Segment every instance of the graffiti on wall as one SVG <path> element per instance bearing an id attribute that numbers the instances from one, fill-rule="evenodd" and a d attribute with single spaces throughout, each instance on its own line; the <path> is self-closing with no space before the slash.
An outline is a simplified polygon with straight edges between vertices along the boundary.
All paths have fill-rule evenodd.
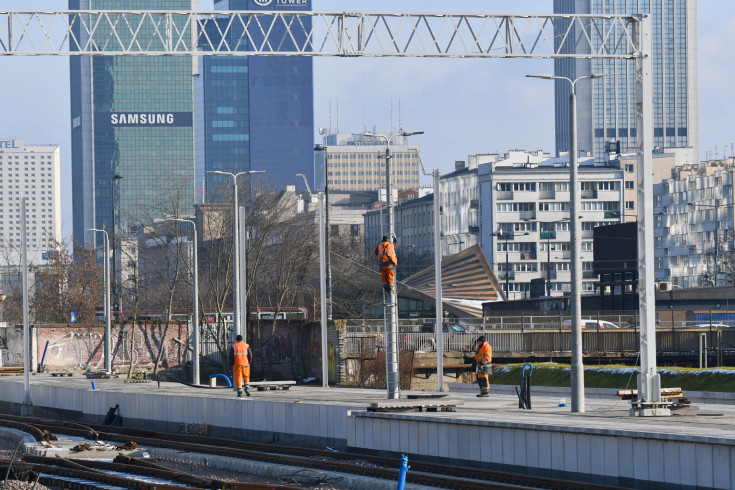
<path id="1" fill-rule="evenodd" d="M 171 324 L 164 337 L 165 326 L 161 325 L 115 326 L 112 332 L 111 354 L 113 367 L 129 366 L 132 361 L 134 368 L 153 368 L 159 352 L 162 348 L 161 367 L 177 366 L 188 361 L 186 345 L 188 336 L 188 329 L 186 324 Z M 39 352 L 38 360 L 42 358 L 45 350 L 44 363 L 53 368 L 68 369 L 99 370 L 104 368 L 104 327 L 48 327 L 44 326 L 37 329 Z"/>
<path id="2" fill-rule="evenodd" d="M 295 339 L 289 335 L 271 335 L 261 342 L 260 348 L 254 349 L 253 354 L 256 358 L 261 357 L 272 360 L 274 362 L 289 362 L 298 360 L 298 352 Z"/>

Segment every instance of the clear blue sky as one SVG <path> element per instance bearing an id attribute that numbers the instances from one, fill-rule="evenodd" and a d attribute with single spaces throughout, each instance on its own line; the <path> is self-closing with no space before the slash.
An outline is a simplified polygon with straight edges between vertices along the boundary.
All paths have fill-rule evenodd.
<path id="1" fill-rule="evenodd" d="M 426 134 L 412 140 L 422 146 L 422 158 L 429 171 L 437 167 L 443 172 L 451 170 L 455 160 L 465 160 L 469 154 L 507 151 L 516 148 L 554 152 L 553 83 L 524 78 L 525 74 L 552 73 L 551 61 L 497 60 L 461 60 L 341 58 L 317 58 L 314 62 L 315 84 L 315 127 L 329 127 L 331 101 L 333 129 L 337 123 L 336 110 L 339 106 L 339 129 L 348 132 L 362 131 L 363 124 L 380 132 L 390 130 L 392 107 L 394 124 L 398 126 L 399 108 L 401 125 L 408 130 L 423 130 Z M 2 116 L 0 120 L 0 138 L 18 138 L 32 144 L 60 144 L 62 157 L 62 223 L 64 237 L 70 235 L 72 226 L 68 57 L 0 57 Z M 730 154 L 731 144 L 735 143 L 735 97 L 732 86 L 735 72 L 735 0 L 698 0 L 699 47 L 700 156 Z M 365 11 L 543 13 L 552 11 L 552 0 L 313 0 L 314 11 Z M 15 10 L 54 10 L 67 8 L 67 0 L 0 0 L 0 8 Z M 212 0 L 201 0 L 201 9 L 211 8 Z"/>

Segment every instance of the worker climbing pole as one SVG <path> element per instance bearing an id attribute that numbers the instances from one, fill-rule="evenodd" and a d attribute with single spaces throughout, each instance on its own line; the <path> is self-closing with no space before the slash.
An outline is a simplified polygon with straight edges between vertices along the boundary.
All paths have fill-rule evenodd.
<path id="1" fill-rule="evenodd" d="M 398 261 L 396 251 L 397 242 L 395 238 L 391 241 L 388 236 L 384 236 L 375 251 L 379 264 L 383 286 L 384 324 L 386 356 L 386 380 L 389 399 L 399 398 L 399 385 L 397 331 L 397 297 L 395 285 L 395 270 Z"/>

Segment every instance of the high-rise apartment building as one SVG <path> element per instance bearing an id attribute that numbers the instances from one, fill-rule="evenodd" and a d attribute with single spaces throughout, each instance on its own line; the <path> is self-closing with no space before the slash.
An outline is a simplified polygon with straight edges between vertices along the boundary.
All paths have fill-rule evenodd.
<path id="1" fill-rule="evenodd" d="M 25 145 L 23 139 L 0 139 L 0 214 L 0 266 L 5 266 L 7 260 L 17 260 L 21 244 L 21 199 L 26 196 L 27 245 L 30 259 L 37 263 L 43 260 L 46 252 L 53 250 L 52 240 L 61 241 L 60 194 L 60 154 L 58 145 Z"/>
<path id="2" fill-rule="evenodd" d="M 654 146 L 677 156 L 677 162 L 696 163 L 698 146 L 697 23 L 697 0 L 554 0 L 554 14 L 647 14 L 652 17 L 653 35 L 653 105 Z M 557 59 L 555 63 L 555 74 L 573 79 L 592 74 L 607 74 L 602 78 L 581 81 L 577 84 L 578 124 L 578 149 L 592 153 L 598 163 L 603 160 L 606 142 L 619 141 L 623 152 L 632 151 L 636 146 L 636 118 L 635 61 L 625 60 Z M 555 84 L 556 144 L 557 153 L 568 151 L 569 137 L 569 107 L 570 83 L 558 79 Z M 611 33 L 609 42 L 614 42 L 619 33 Z M 585 36 L 580 31 L 572 31 L 571 36 Z M 564 46 L 575 47 L 576 43 L 567 41 Z"/>
<path id="3" fill-rule="evenodd" d="M 674 287 L 686 288 L 731 285 L 733 266 L 732 262 L 733 250 L 735 202 L 732 194 L 735 183 L 735 158 L 698 163 L 674 168 L 669 177 L 654 185 L 654 218 L 655 276 L 656 280 L 670 283 Z"/>
<path id="4" fill-rule="evenodd" d="M 196 117 L 196 181 L 199 192 L 206 192 L 197 200 L 205 202 L 223 197 L 222 187 L 232 185 L 230 177 L 207 173 L 213 171 L 238 172 L 252 170 L 265 170 L 263 177 L 279 191 L 291 184 L 303 188 L 303 181 L 295 174 L 305 174 L 312 186 L 314 182 L 314 168 L 313 79 L 312 58 L 304 56 L 255 56 L 251 57 L 231 56 L 201 56 L 199 64 L 199 76 L 195 77 Z M 216 10 L 279 11 L 311 11 L 311 0 L 290 1 L 280 0 L 217 0 L 214 5 Z M 251 41 L 236 24 L 231 26 L 223 16 L 221 25 L 211 21 L 197 43 L 202 51 L 210 50 L 212 45 L 226 42 L 245 50 Z M 294 29 L 292 39 L 280 22 L 269 25 L 271 39 L 279 39 L 280 49 L 289 50 L 306 42 L 299 35 L 300 29 Z M 257 18 L 260 24 L 271 22 L 269 17 Z M 227 38 L 223 39 L 222 32 L 227 32 Z"/>
<path id="5" fill-rule="evenodd" d="M 192 62 L 189 57 L 117 56 L 71 56 L 70 61 L 72 147 L 73 238 L 80 243 L 101 244 L 102 236 L 85 231 L 90 228 L 105 228 L 126 231 L 128 227 L 151 215 L 170 213 L 193 214 L 194 184 Z M 198 0 L 69 0 L 69 8 L 73 10 L 189 10 L 198 8 Z M 102 21 L 93 35 L 104 39 L 109 35 L 110 27 Z M 142 29 L 153 33 L 159 26 L 144 22 Z M 83 36 L 79 29 L 75 29 L 77 36 Z"/>

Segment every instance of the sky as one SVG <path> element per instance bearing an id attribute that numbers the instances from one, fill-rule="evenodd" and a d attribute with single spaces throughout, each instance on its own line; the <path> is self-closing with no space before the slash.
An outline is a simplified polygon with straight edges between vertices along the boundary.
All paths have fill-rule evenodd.
<path id="1" fill-rule="evenodd" d="M 406 59 L 384 58 L 319 58 L 314 59 L 314 106 L 315 142 L 319 142 L 318 127 L 348 132 L 360 132 L 365 128 L 383 133 L 400 127 L 408 131 L 425 131 L 424 135 L 412 136 L 410 141 L 421 146 L 422 159 L 428 173 L 436 167 L 443 173 L 451 171 L 455 162 L 473 154 L 500 152 L 515 149 L 554 151 L 553 82 L 525 78 L 526 74 L 553 74 L 553 63 L 548 60 Z M 59 144 L 61 149 L 62 197 L 62 236 L 69 237 L 72 229 L 69 93 L 69 59 L 58 56 L 0 57 L 0 139 L 22 139 L 28 144 Z M 733 89 L 735 71 L 735 0 L 698 0 L 698 19 L 700 158 L 731 156 L 735 145 L 735 93 Z M 361 11 L 373 12 L 524 13 L 551 13 L 553 0 L 313 0 L 313 10 L 324 12 Z M 0 0 L 0 10 L 62 10 L 67 8 L 67 0 Z M 211 9 L 212 0 L 201 0 L 201 10 Z"/>

